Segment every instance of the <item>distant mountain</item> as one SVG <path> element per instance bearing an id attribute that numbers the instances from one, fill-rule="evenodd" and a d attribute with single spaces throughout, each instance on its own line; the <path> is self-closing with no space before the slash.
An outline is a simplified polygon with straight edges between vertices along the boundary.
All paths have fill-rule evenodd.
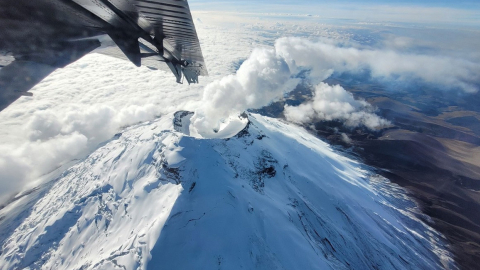
<path id="1" fill-rule="evenodd" d="M 303 269 L 432 269 L 455 268 L 442 236 L 421 221 L 415 204 L 402 189 L 370 171 L 366 166 L 336 152 L 327 144 L 300 128 L 275 119 L 249 113 L 247 126 L 234 137 L 226 139 L 201 139 L 185 135 L 188 113 L 179 113 L 128 128 L 101 146 L 84 160 L 65 171 L 61 177 L 5 207 L 0 215 L 0 269 Z"/>

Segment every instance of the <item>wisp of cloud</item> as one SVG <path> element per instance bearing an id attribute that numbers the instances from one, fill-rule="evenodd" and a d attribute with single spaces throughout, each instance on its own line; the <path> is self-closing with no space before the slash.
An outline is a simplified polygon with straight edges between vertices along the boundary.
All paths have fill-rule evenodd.
<path id="1" fill-rule="evenodd" d="M 347 72 L 355 73 L 369 70 L 372 77 L 397 80 L 419 79 L 449 89 L 460 89 L 467 93 L 475 93 L 479 90 L 477 85 L 480 80 L 480 64 L 466 60 L 444 56 L 401 53 L 391 50 L 384 50 L 360 49 L 353 47 L 343 47 L 337 46 L 333 43 L 313 42 L 304 38 L 279 38 L 274 45 L 278 53 L 285 60 L 293 71 L 298 67 L 312 69 L 310 79 L 315 82 L 323 81 L 334 72 L 340 73 Z"/>
<path id="2" fill-rule="evenodd" d="M 372 130 L 376 128 L 389 125 L 390 122 L 378 116 L 374 113 L 375 109 L 367 102 L 363 100 L 356 100 L 352 94 L 339 85 L 332 86 L 325 83 L 321 83 L 317 85 L 312 100 L 304 103 L 299 106 L 290 106 L 286 105 L 284 113 L 287 119 L 293 122 L 300 123 L 310 123 L 315 120 L 327 120 L 325 121 L 338 120 L 343 121 L 345 126 L 352 127 L 364 126 Z"/>

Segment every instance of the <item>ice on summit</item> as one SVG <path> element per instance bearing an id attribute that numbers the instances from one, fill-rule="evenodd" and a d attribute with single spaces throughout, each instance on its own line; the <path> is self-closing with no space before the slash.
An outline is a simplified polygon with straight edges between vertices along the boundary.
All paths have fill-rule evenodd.
<path id="1" fill-rule="evenodd" d="M 328 145 L 299 127 L 255 114 L 248 114 L 246 127 L 236 135 L 223 139 L 211 139 L 189 136 L 191 112 L 178 113 L 128 128 L 100 147 L 85 159 L 64 172 L 62 176 L 29 197 L 25 196 L 17 202 L 16 214 L 8 206 L 0 211 L 3 221 L 9 220 L 14 226 L 0 226 L 0 269 L 179 269 L 244 269 L 430 269 L 455 268 L 442 236 L 420 220 L 414 204 L 402 189 L 375 175 L 361 164 L 336 152 Z"/>

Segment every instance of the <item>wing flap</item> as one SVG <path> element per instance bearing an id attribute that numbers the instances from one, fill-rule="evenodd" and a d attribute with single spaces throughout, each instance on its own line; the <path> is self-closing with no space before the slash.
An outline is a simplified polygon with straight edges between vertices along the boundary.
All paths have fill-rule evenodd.
<path id="1" fill-rule="evenodd" d="M 128 16 L 129 20 L 135 20 L 141 23 L 140 28 L 148 32 L 149 37 L 144 35 L 139 37 L 139 42 L 141 53 L 141 64 L 152 68 L 164 70 L 171 70 L 178 79 L 180 69 L 180 74 L 188 67 L 188 73 L 203 76 L 208 75 L 196 30 L 187 1 L 181 0 L 174 1 L 170 0 L 103 0 L 109 2 L 124 14 L 119 17 Z M 103 49 L 97 51 L 97 52 L 123 59 L 132 59 L 131 55 L 126 57 L 120 53 L 118 49 Z M 186 81 L 188 82 L 197 82 L 199 78 Z M 136 58 L 134 63 L 138 65 L 138 58 Z M 74 0 L 77 1 L 94 1 L 92 0 Z M 172 65 L 164 64 L 171 61 Z M 158 52 L 158 58 L 153 54 Z"/>

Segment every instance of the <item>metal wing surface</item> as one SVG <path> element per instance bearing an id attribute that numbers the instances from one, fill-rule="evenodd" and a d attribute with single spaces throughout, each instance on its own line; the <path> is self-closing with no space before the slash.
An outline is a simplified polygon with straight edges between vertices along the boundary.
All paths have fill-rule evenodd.
<path id="1" fill-rule="evenodd" d="M 156 69 L 166 70 L 170 70 L 180 79 L 178 71 L 181 71 L 189 83 L 196 82 L 196 76 L 191 76 L 192 71 L 196 75 L 204 76 L 208 75 L 197 34 L 189 7 L 188 2 L 183 0 L 125 0 L 120 4 L 116 1 L 111 0 L 120 9 L 126 14 L 133 10 L 131 18 L 137 20 L 139 25 L 153 37 L 162 43 L 163 49 L 163 55 L 160 51 L 159 48 L 147 40 L 140 38 L 139 43 L 141 49 L 142 57 L 141 64 Z M 120 58 L 126 58 L 126 55 L 120 51 L 118 47 L 114 47 L 109 46 L 97 50 L 98 52 Z M 177 70 L 178 62 L 181 67 Z"/>
<path id="2" fill-rule="evenodd" d="M 198 76 L 208 75 L 187 0 L 18 0 L 0 0 L 0 111 L 23 95 L 32 95 L 28 91 L 57 68 L 61 68 L 75 61 L 93 51 L 128 60 L 137 66 L 143 65 L 156 69 L 171 70 L 180 84 L 184 78 L 189 83 L 198 83 Z"/>

